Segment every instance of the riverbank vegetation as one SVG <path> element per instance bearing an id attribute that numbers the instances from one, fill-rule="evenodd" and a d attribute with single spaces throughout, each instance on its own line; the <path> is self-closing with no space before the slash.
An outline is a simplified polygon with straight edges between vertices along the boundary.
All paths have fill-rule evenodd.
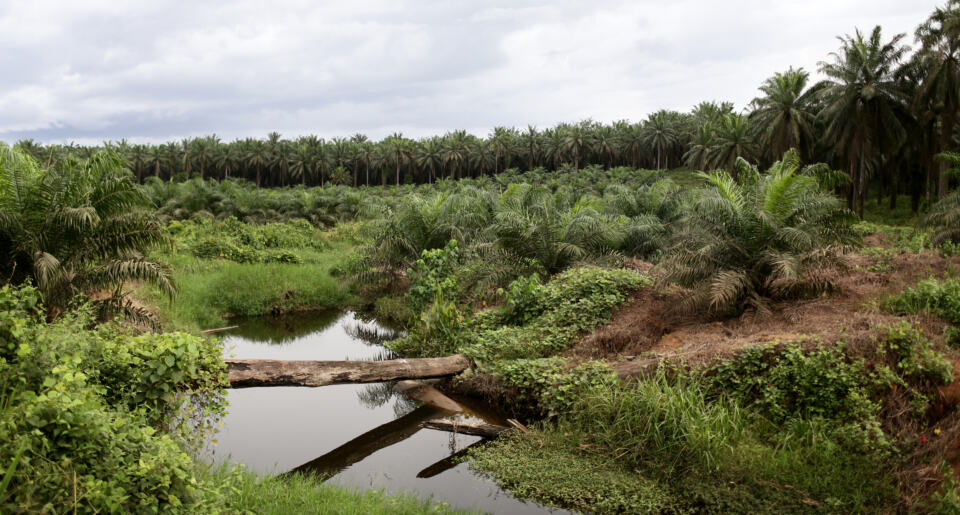
<path id="1" fill-rule="evenodd" d="M 878 30 L 841 37 L 841 48 L 820 66 L 827 79 L 811 85 L 806 71 L 790 69 L 767 80 L 746 114 L 725 103 L 701 103 L 691 113 L 656 112 L 643 122 L 564 124 L 544 131 L 497 128 L 485 139 L 459 131 L 414 142 L 397 134 L 375 143 L 364 138 L 284 140 L 278 135 L 223 144 L 213 136 L 160 145 L 44 146 L 26 140 L 0 150 L 0 444 L 0 511 L 303 511 L 394 512 L 448 511 L 448 507 L 410 497 L 343 491 L 302 476 L 258 477 L 232 465 L 214 468 L 196 459 L 224 407 L 225 369 L 218 342 L 200 331 L 229 324 L 229 318 L 355 307 L 397 323 L 403 332 L 387 346 L 408 357 L 465 354 L 473 366 L 445 386 L 495 401 L 532 427 L 470 450 L 465 459 L 520 498 L 590 512 L 832 512 L 955 511 L 960 509 L 960 382 L 960 252 L 955 177 L 960 3 L 950 1 L 918 28 L 916 52 Z"/>

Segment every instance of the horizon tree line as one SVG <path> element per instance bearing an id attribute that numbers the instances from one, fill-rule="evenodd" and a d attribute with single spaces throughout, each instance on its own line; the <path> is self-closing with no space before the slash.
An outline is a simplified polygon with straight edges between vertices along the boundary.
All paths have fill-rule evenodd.
<path id="1" fill-rule="evenodd" d="M 914 31 L 915 51 L 905 44 L 905 33 L 885 38 L 880 27 L 839 37 L 840 47 L 817 66 L 826 79 L 811 85 L 808 71 L 791 67 L 763 81 L 759 95 L 740 113 L 730 102 L 702 101 L 687 113 L 661 109 L 640 122 L 618 121 L 608 124 L 587 120 L 541 129 L 497 126 L 484 139 L 458 129 L 439 136 L 411 139 L 398 132 L 374 142 L 363 134 L 325 139 L 312 134 L 287 140 L 275 131 L 262 138 L 246 138 L 224 143 L 216 134 L 157 144 L 132 144 L 125 140 L 104 142 L 101 146 L 43 145 L 27 138 L 15 143 L 42 164 L 50 167 L 71 157 L 87 157 L 102 149 L 114 150 L 124 157 L 140 183 L 152 176 L 164 181 L 193 176 L 216 179 L 243 178 L 265 187 L 297 185 L 322 186 L 328 183 L 351 185 L 422 183 L 499 173 L 510 168 L 556 170 L 563 166 L 578 168 L 588 165 L 665 169 L 683 166 L 699 170 L 732 169 L 738 157 L 765 167 L 794 147 L 804 163 L 823 162 L 847 173 L 851 179 L 843 192 L 850 206 L 860 217 L 869 191 L 896 207 L 899 194 L 910 195 L 913 210 L 947 194 L 950 188 L 946 162 L 935 156 L 957 149 L 960 102 L 960 0 L 951 0 L 937 9 Z"/>

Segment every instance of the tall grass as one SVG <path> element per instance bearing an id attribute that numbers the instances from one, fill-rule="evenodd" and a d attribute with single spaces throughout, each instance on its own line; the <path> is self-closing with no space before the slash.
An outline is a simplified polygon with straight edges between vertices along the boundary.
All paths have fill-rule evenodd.
<path id="1" fill-rule="evenodd" d="M 890 477 L 875 473 L 885 463 L 880 455 L 862 452 L 863 448 L 849 442 L 863 436 L 824 417 L 791 418 L 781 426 L 772 423 L 727 397 L 712 397 L 697 376 L 684 374 L 671 378 L 661 372 L 656 377 L 630 385 L 620 384 L 593 389 L 554 427 L 546 430 L 575 436 L 571 438 L 602 450 L 602 454 L 630 470 L 636 470 L 661 483 L 661 489 L 672 491 L 679 508 L 707 499 L 717 506 L 727 502 L 752 503 L 759 500 L 780 508 L 814 506 L 857 511 L 872 511 L 895 501 L 897 493 Z M 744 485 L 738 492 L 726 491 L 727 485 Z"/>
<path id="2" fill-rule="evenodd" d="M 177 297 L 172 301 L 161 298 L 159 291 L 148 286 L 141 287 L 138 292 L 141 299 L 159 308 L 161 324 L 168 329 L 194 330 L 222 326 L 226 315 L 254 316 L 331 308 L 346 305 L 354 300 L 349 283 L 331 276 L 331 271 L 347 259 L 351 251 L 350 243 L 336 242 L 327 250 L 307 254 L 306 262 L 299 264 L 275 263 L 236 263 L 228 261 L 212 261 L 181 254 L 165 257 L 175 270 L 174 278 L 179 290 Z"/>

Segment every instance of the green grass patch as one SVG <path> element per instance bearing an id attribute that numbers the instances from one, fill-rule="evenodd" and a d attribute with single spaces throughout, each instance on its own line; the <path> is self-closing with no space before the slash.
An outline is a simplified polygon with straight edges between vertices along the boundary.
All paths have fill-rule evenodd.
<path id="1" fill-rule="evenodd" d="M 266 514 L 318 513 L 355 514 L 359 515 L 376 514 L 467 513 L 463 511 L 452 509 L 447 503 L 421 499 L 411 494 L 388 494 L 378 490 L 356 490 L 325 484 L 319 478 L 298 474 L 279 476 L 262 476 L 243 469 L 214 471 L 210 479 L 216 483 L 230 485 L 229 494 L 223 497 L 216 507 L 231 512 Z"/>
<path id="2" fill-rule="evenodd" d="M 894 210 L 889 208 L 889 197 L 882 197 L 878 202 L 875 196 L 864 203 L 864 212 L 863 217 L 864 221 L 891 226 L 915 226 L 919 218 L 918 213 L 912 210 L 909 196 L 899 196 L 897 206 Z"/>
<path id="3" fill-rule="evenodd" d="M 321 235 L 323 242 L 297 247 L 284 246 L 267 248 L 270 252 L 295 255 L 293 262 L 237 262 L 224 258 L 197 257 L 188 247 L 179 243 L 175 250 L 155 256 L 170 265 L 179 294 L 170 302 L 155 288 L 145 284 L 137 290 L 137 296 L 148 304 L 156 307 L 161 325 L 168 329 L 193 331 L 225 325 L 224 315 L 255 316 L 339 307 L 353 302 L 352 286 L 347 280 L 335 276 L 338 267 L 349 259 L 356 244 L 343 239 L 329 239 Z M 295 232 L 293 238 L 283 245 L 294 245 L 303 234 Z M 293 222 L 274 226 L 296 226 Z M 196 224 L 191 230 L 209 225 Z M 313 229 L 308 228 L 304 232 L 312 234 Z M 277 241 L 287 241 L 277 236 Z"/>
<path id="4" fill-rule="evenodd" d="M 586 512 L 609 513 L 661 513 L 674 503 L 660 485 L 602 454 L 579 446 L 584 442 L 582 433 L 551 430 L 534 430 L 531 435 L 509 433 L 484 446 L 473 448 L 469 453 L 471 466 L 478 470 L 492 475 L 501 486 L 519 498 Z"/>

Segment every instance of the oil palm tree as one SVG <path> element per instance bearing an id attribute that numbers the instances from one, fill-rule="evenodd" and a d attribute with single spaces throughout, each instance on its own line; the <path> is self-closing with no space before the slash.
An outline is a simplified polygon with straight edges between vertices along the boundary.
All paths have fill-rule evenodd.
<path id="1" fill-rule="evenodd" d="M 884 155 L 888 156 L 897 150 L 905 137 L 904 119 L 909 117 L 908 105 L 909 99 L 896 75 L 897 68 L 907 49 L 899 44 L 904 34 L 897 35 L 885 44 L 882 40 L 881 28 L 877 25 L 868 36 L 858 31 L 852 36 L 848 35 L 840 38 L 841 50 L 831 54 L 833 61 L 820 63 L 820 69 L 828 78 L 819 85 L 824 106 L 820 115 L 827 126 L 823 136 L 836 154 L 846 159 L 849 173 L 852 178 L 850 204 L 858 215 L 862 217 L 868 177 L 872 171 L 878 168 Z"/>
<path id="2" fill-rule="evenodd" d="M 444 156 L 442 142 L 438 137 L 421 140 L 416 148 L 414 160 L 417 166 L 428 170 L 428 182 L 434 182 L 436 175 L 436 170 L 443 164 Z"/>
<path id="3" fill-rule="evenodd" d="M 269 165 L 272 159 L 270 148 L 267 143 L 262 140 L 256 139 L 251 139 L 248 143 L 248 148 L 246 158 L 246 162 L 256 170 L 255 183 L 258 188 L 261 184 L 261 173 L 264 168 Z"/>
<path id="4" fill-rule="evenodd" d="M 726 171 L 698 174 L 708 183 L 696 196 L 660 265 L 665 272 L 662 280 L 681 284 L 693 290 L 676 308 L 689 313 L 703 312 L 718 315 L 737 314 L 748 308 L 766 311 L 769 300 L 820 290 L 829 285 L 810 280 L 805 274 L 808 267 L 826 259 L 835 246 L 856 243 L 856 234 L 852 228 L 852 216 L 839 200 L 821 186 L 821 174 L 832 177 L 821 165 L 801 168 L 798 152 L 791 150 L 764 174 L 741 158 L 736 162 L 738 181 Z"/>
<path id="5" fill-rule="evenodd" d="M 94 294 L 103 313 L 120 312 L 143 319 L 147 313 L 129 302 L 125 286 L 132 281 L 149 281 L 171 296 L 176 292 L 164 266 L 142 257 L 146 250 L 166 241 L 164 230 L 153 214 L 149 200 L 123 167 L 123 160 L 118 154 L 110 152 L 99 153 L 87 160 L 67 159 L 50 169 L 41 170 L 34 160 L 19 150 L 0 144 L 0 247 L 7 253 L 2 265 L 4 275 L 18 282 L 30 278 L 44 295 L 45 304 L 51 316 L 61 313 L 76 294 Z"/>
<path id="6" fill-rule="evenodd" d="M 716 141 L 709 158 L 709 165 L 714 168 L 725 168 L 735 173 L 736 169 L 733 164 L 740 158 L 750 161 L 756 161 L 759 153 L 759 148 L 754 140 L 748 117 L 738 114 L 727 114 L 720 118 L 720 122 L 715 131 Z M 736 174 L 733 179 L 737 179 Z"/>
<path id="7" fill-rule="evenodd" d="M 499 169 L 500 162 L 504 162 L 504 168 L 509 168 L 510 162 L 510 157 L 516 136 L 516 129 L 499 126 L 494 128 L 489 137 L 489 142 L 495 157 L 494 164 L 494 174 L 499 173 Z"/>
<path id="8" fill-rule="evenodd" d="M 540 135 L 535 126 L 528 125 L 526 130 L 520 136 L 519 145 L 521 149 L 521 154 L 527 158 L 527 170 L 533 170 L 534 164 L 538 162 L 538 158 L 541 148 Z"/>
<path id="9" fill-rule="evenodd" d="M 391 135 L 382 142 L 386 148 L 390 158 L 395 167 L 395 173 L 396 185 L 400 185 L 400 167 L 411 159 L 413 150 L 411 141 L 403 137 L 402 133 L 397 132 Z"/>
<path id="10" fill-rule="evenodd" d="M 651 114 L 641 127 L 641 136 L 645 144 L 649 147 L 653 148 L 656 156 L 656 169 L 660 169 L 667 164 L 664 158 L 670 147 L 676 143 L 677 139 L 677 133 L 672 125 L 667 112 L 662 110 L 655 113 Z"/>
<path id="11" fill-rule="evenodd" d="M 954 149 L 953 138 L 960 106 L 960 0 L 948 0 L 945 5 L 936 9 L 931 15 L 916 31 L 916 40 L 921 46 L 917 57 L 924 65 L 925 74 L 917 94 L 919 101 L 929 100 L 936 106 L 939 116 L 939 152 L 948 152 Z M 948 164 L 944 162 L 940 172 L 937 188 L 939 196 L 947 195 L 948 186 L 947 169 Z"/>
<path id="12" fill-rule="evenodd" d="M 768 157 L 775 158 L 782 155 L 791 148 L 799 148 L 801 156 L 806 156 L 815 138 L 817 112 L 815 99 L 817 92 L 815 88 L 806 88 L 810 75 L 802 69 L 789 68 L 786 72 L 778 73 L 767 79 L 760 88 L 764 95 L 752 100 L 751 124 L 755 126 L 759 135 L 758 142 L 765 151 Z"/>
<path id="13" fill-rule="evenodd" d="M 684 154 L 683 158 L 685 166 L 697 170 L 703 171 L 708 169 L 708 164 L 710 156 L 713 152 L 716 145 L 716 139 L 712 121 L 706 121 L 698 127 L 690 143 L 688 151 Z"/>

